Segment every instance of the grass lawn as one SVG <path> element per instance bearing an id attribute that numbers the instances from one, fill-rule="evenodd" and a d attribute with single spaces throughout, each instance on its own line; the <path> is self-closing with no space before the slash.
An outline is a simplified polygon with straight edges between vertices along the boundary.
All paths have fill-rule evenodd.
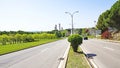
<path id="1" fill-rule="evenodd" d="M 90 68 L 85 58 L 83 57 L 85 57 L 84 54 L 80 48 L 78 49 L 78 53 L 74 52 L 73 51 L 71 46 L 70 49 L 67 62 L 66 68 Z"/>
<path id="2" fill-rule="evenodd" d="M 57 39 L 42 39 L 42 40 L 35 42 L 21 43 L 16 44 L 2 45 L 0 43 L 0 55 L 1 55 L 13 52 L 21 50 L 32 47 L 37 46 L 41 44 L 43 44 L 54 41 L 59 40 Z"/>

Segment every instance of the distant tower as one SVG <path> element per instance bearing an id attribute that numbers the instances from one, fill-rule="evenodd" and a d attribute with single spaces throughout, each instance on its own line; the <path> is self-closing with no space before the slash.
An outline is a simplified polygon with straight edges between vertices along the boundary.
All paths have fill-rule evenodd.
<path id="1" fill-rule="evenodd" d="M 57 25 L 55 25 L 55 30 L 57 30 Z"/>
<path id="2" fill-rule="evenodd" d="M 59 32 L 61 29 L 61 24 L 59 22 Z"/>

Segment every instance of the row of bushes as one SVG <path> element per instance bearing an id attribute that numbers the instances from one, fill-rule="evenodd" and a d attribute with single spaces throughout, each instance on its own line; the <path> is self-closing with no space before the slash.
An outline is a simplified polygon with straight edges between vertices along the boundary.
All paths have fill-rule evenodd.
<path id="1" fill-rule="evenodd" d="M 43 33 L 41 34 L 14 34 L 6 35 L 8 34 L 0 35 L 0 42 L 2 45 L 11 44 L 22 43 L 26 42 L 30 42 L 37 41 L 41 39 L 52 39 L 56 38 L 56 35 L 54 34 Z"/>

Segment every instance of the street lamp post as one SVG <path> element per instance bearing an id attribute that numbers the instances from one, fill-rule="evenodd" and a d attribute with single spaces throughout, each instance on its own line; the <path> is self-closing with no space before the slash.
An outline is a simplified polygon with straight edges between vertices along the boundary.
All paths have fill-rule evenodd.
<path id="1" fill-rule="evenodd" d="M 71 34 L 75 33 L 74 32 L 73 29 L 74 31 L 73 20 L 73 16 L 74 14 L 79 12 L 80 11 L 76 11 L 72 13 L 68 12 L 65 12 L 65 13 L 70 15 L 71 17 L 71 21 L 72 25 Z"/>

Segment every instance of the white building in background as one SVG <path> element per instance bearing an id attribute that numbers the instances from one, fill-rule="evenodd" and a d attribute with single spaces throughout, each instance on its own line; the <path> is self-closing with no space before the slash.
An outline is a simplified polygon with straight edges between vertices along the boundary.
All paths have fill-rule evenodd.
<path id="1" fill-rule="evenodd" d="M 94 36 L 101 35 L 101 30 L 91 29 L 89 29 L 89 34 Z"/>

